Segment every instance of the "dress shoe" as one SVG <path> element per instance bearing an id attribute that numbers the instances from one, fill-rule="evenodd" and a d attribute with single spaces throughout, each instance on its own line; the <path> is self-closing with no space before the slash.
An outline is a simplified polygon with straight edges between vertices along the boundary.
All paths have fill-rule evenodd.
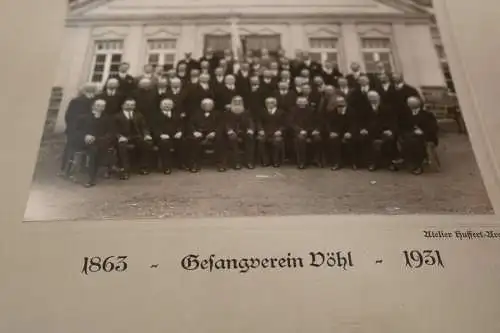
<path id="1" fill-rule="evenodd" d="M 336 171 L 340 169 L 340 165 L 338 164 L 336 164 L 332 166 L 331 169 L 332 171 Z"/>
<path id="2" fill-rule="evenodd" d="M 254 169 L 255 167 L 255 165 L 251 163 L 248 163 L 247 166 L 248 169 Z"/>
<path id="3" fill-rule="evenodd" d="M 279 168 L 280 166 L 280 164 L 278 163 L 276 163 L 274 164 L 273 165 L 274 168 Z"/>
<path id="4" fill-rule="evenodd" d="M 120 176 L 120 180 L 128 180 L 129 178 L 129 174 L 127 173 L 122 173 Z"/>
<path id="5" fill-rule="evenodd" d="M 388 168 L 389 171 L 395 172 L 399 170 L 397 166 L 394 164 L 390 164 Z"/>
<path id="6" fill-rule="evenodd" d="M 302 170 L 305 169 L 305 165 L 303 164 L 299 164 L 298 167 L 298 169 Z"/>
<path id="7" fill-rule="evenodd" d="M 376 170 L 376 166 L 372 164 L 373 165 L 369 165 L 368 169 L 371 173 L 372 172 Z"/>
<path id="8" fill-rule="evenodd" d="M 94 186 L 97 184 L 93 181 L 91 181 L 87 182 L 84 186 L 84 187 L 89 188 Z"/>
<path id="9" fill-rule="evenodd" d="M 423 173 L 423 169 L 420 167 L 418 168 L 416 168 L 412 170 L 412 174 L 417 175 L 421 175 Z"/>
<path id="10" fill-rule="evenodd" d="M 234 167 L 235 170 L 240 170 L 242 168 L 240 164 L 236 164 Z"/>
<path id="11" fill-rule="evenodd" d="M 167 168 L 162 172 L 166 175 L 170 175 L 172 171 L 170 168 Z"/>
<path id="12" fill-rule="evenodd" d="M 355 164 L 354 164 L 351 166 L 352 170 L 356 171 L 358 168 L 359 167 Z"/>
<path id="13" fill-rule="evenodd" d="M 140 174 L 143 175 L 148 175 L 149 173 L 149 171 L 144 169 L 140 171 Z"/>
<path id="14" fill-rule="evenodd" d="M 218 171 L 221 172 L 225 172 L 226 170 L 226 168 L 221 166 L 221 167 L 218 168 Z"/>

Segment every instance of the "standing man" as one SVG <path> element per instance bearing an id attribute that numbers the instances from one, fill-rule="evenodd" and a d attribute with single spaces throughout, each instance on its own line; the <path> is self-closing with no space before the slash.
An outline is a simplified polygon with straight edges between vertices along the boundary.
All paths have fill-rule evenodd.
<path id="1" fill-rule="evenodd" d="M 151 80 L 144 78 L 139 81 L 138 88 L 135 94 L 135 99 L 136 103 L 135 107 L 135 111 L 142 114 L 147 126 L 150 131 L 155 120 L 155 115 L 158 110 L 158 101 L 157 90 L 153 88 Z"/>
<path id="2" fill-rule="evenodd" d="M 177 67 L 179 67 L 179 65 L 184 64 L 186 65 L 187 72 L 190 73 L 192 69 L 199 69 L 199 64 L 196 60 L 192 59 L 192 53 L 190 52 L 186 52 L 184 58 L 178 62 Z"/>
<path id="3" fill-rule="evenodd" d="M 361 66 L 360 64 L 356 62 L 352 62 L 350 66 L 350 71 L 347 75 L 346 77 L 348 81 L 348 84 L 351 89 L 353 89 L 359 86 L 359 80 L 361 76 L 365 75 L 361 70 Z"/>
<path id="4" fill-rule="evenodd" d="M 65 127 L 66 143 L 63 152 L 59 176 L 69 176 L 71 165 L 71 161 L 75 150 L 81 142 L 79 140 L 77 130 L 78 121 L 84 116 L 90 115 L 94 99 L 94 95 L 96 91 L 96 86 L 91 83 L 87 83 L 82 87 L 80 95 L 74 98 L 69 103 L 65 115 Z"/>
<path id="5" fill-rule="evenodd" d="M 118 80 L 118 88 L 120 95 L 126 97 L 130 97 L 134 90 L 136 85 L 136 83 L 132 75 L 128 73 L 130 66 L 128 62 L 122 62 L 119 67 L 118 73 L 110 76 L 106 81 L 107 83 L 110 79 L 114 79 Z"/>
<path id="6" fill-rule="evenodd" d="M 107 81 L 106 86 L 102 93 L 97 96 L 98 99 L 102 99 L 106 101 L 106 106 L 105 113 L 112 115 L 119 113 L 125 96 L 120 93 L 119 88 L 119 82 L 117 78 L 112 78 Z"/>

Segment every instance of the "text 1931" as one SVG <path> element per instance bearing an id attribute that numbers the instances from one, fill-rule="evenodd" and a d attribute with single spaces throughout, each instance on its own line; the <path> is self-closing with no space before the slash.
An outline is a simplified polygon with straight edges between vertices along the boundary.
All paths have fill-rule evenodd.
<path id="1" fill-rule="evenodd" d="M 403 253 L 406 267 L 411 269 L 415 269 L 422 268 L 426 266 L 436 266 L 444 268 L 444 264 L 439 250 L 404 250 Z"/>
<path id="2" fill-rule="evenodd" d="M 116 272 L 123 272 L 127 270 L 128 266 L 127 260 L 128 256 L 109 256 L 103 259 L 102 257 L 96 256 L 91 257 L 84 257 L 82 270 L 81 273 L 87 275 L 90 273 L 105 272 L 105 273 Z"/>

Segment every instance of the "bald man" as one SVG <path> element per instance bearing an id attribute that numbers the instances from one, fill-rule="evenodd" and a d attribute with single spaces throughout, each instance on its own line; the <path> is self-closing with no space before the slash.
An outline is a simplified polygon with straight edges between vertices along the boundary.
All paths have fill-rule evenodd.
<path id="1" fill-rule="evenodd" d="M 100 166 L 107 166 L 105 178 L 109 177 L 109 173 L 113 164 L 113 159 L 112 148 L 115 143 L 115 130 L 112 117 L 104 112 L 106 103 L 103 99 L 98 99 L 93 102 L 92 112 L 82 117 L 77 127 L 78 136 L 82 146 L 89 156 L 88 181 L 84 187 L 91 187 L 96 185 L 98 171 Z"/>
<path id="2" fill-rule="evenodd" d="M 201 74 L 199 78 L 199 82 L 195 84 L 190 85 L 188 93 L 187 102 L 188 105 L 186 109 L 188 116 L 192 113 L 197 111 L 200 107 L 202 101 L 206 99 L 211 99 L 213 102 L 215 99 L 215 94 L 210 84 L 210 76 L 206 74 Z"/>
<path id="3" fill-rule="evenodd" d="M 283 161 L 284 156 L 282 156 L 284 151 L 285 138 L 287 126 L 287 115 L 284 110 L 279 108 L 276 98 L 270 97 L 265 100 L 265 107 L 262 112 L 257 123 L 257 131 L 258 157 L 262 166 L 268 166 L 271 162 L 274 167 L 280 167 Z"/>
<path id="4" fill-rule="evenodd" d="M 408 106 L 404 113 L 403 119 L 401 123 L 401 132 L 400 140 L 404 161 L 410 169 L 413 174 L 420 175 L 423 171 L 423 162 L 426 157 L 426 146 L 430 144 L 436 146 L 438 145 L 438 124 L 434 114 L 424 109 L 419 98 L 414 96 L 408 97 L 407 106 Z"/>
<path id="5" fill-rule="evenodd" d="M 106 108 L 105 112 L 110 115 L 114 115 L 120 112 L 121 106 L 125 97 L 120 91 L 119 87 L 119 83 L 118 79 L 114 78 L 110 78 L 107 82 L 104 88 L 101 93 L 96 98 L 102 99 L 106 101 Z"/>
<path id="6" fill-rule="evenodd" d="M 397 169 L 394 163 L 397 154 L 396 145 L 396 140 L 398 136 L 398 118 L 394 109 L 387 105 L 382 103 L 380 95 L 373 90 L 368 92 L 367 97 L 369 106 L 361 111 L 356 118 L 357 129 L 360 130 L 356 134 L 359 143 L 360 163 L 367 165 L 369 171 L 374 171 L 380 167 L 387 167 L 392 171 L 396 171 Z"/>
<path id="7" fill-rule="evenodd" d="M 318 120 L 318 114 L 314 108 L 310 106 L 307 97 L 301 96 L 297 98 L 296 106 L 292 110 L 290 116 L 290 126 L 292 129 L 295 142 L 295 149 L 297 165 L 299 169 L 305 169 L 307 163 L 308 147 L 312 148 L 315 161 L 320 167 L 322 162 L 321 131 L 321 126 Z M 309 142 L 311 146 L 307 146 Z"/>
<path id="8" fill-rule="evenodd" d="M 223 128 L 224 123 L 222 120 L 223 114 L 220 110 L 215 110 L 215 104 L 213 100 L 209 98 L 205 98 L 200 103 L 200 105 L 189 118 L 189 129 L 187 134 L 189 137 L 189 145 L 188 149 L 191 154 L 190 163 L 190 171 L 194 173 L 200 171 L 202 154 L 204 146 L 210 146 L 214 148 L 218 169 L 221 172 L 226 171 L 226 158 L 224 150 L 224 135 Z"/>
<path id="9" fill-rule="evenodd" d="M 151 130 L 154 122 L 155 115 L 158 109 L 158 99 L 157 92 L 151 80 L 147 78 L 141 78 L 138 84 L 138 87 L 134 95 L 134 98 L 136 102 L 136 111 L 142 114 L 144 117 L 149 130 Z"/>
<path id="10" fill-rule="evenodd" d="M 125 97 L 130 97 L 133 92 L 136 86 L 135 80 L 133 76 L 129 74 L 130 64 L 126 62 L 122 62 L 119 67 L 118 73 L 110 75 L 107 81 L 113 78 L 118 80 L 119 84 L 118 89 L 120 93 Z"/>
<path id="11" fill-rule="evenodd" d="M 226 75 L 224 79 L 224 85 L 218 87 L 218 89 L 214 91 L 215 98 L 216 108 L 220 110 L 228 110 L 234 97 L 236 96 L 240 96 L 236 84 L 236 78 L 232 75 Z"/>
<path id="12" fill-rule="evenodd" d="M 239 151 L 239 143 L 241 139 L 243 145 L 244 163 L 247 168 L 252 169 L 254 168 L 255 141 L 255 124 L 249 111 L 245 107 L 242 96 L 236 95 L 232 100 L 230 104 L 229 109 L 224 118 L 225 131 L 228 139 L 228 144 L 230 160 L 234 169 L 241 169 L 242 162 L 241 161 Z"/>

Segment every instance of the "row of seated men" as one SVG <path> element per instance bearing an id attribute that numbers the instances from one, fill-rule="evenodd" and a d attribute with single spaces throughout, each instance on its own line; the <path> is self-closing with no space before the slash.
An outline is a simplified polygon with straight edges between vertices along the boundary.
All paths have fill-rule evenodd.
<path id="1" fill-rule="evenodd" d="M 112 166 L 106 159 L 113 149 L 118 152 L 121 179 L 128 179 L 134 159 L 139 166 L 140 173 L 148 174 L 153 147 L 158 147 L 164 173 L 170 174 L 176 157 L 178 163 L 193 172 L 199 172 L 201 154 L 205 145 L 210 145 L 214 149 L 219 171 L 225 171 L 228 162 L 237 170 L 243 164 L 252 169 L 256 163 L 280 167 L 286 153 L 292 151 L 299 169 L 304 169 L 310 158 L 321 167 L 327 160 L 333 171 L 349 164 L 353 169 L 365 165 L 371 172 L 382 166 L 397 171 L 397 161 L 401 156 L 414 174 L 422 174 L 422 164 L 426 156 L 426 143 L 431 142 L 437 146 L 437 123 L 432 113 L 423 109 L 420 98 L 416 94 L 410 95 L 402 105 L 398 102 L 395 84 L 382 85 L 385 95 L 370 86 L 367 76 L 359 76 L 359 85 L 346 95 L 331 85 L 323 84 L 316 88 L 319 96 L 314 99 L 310 96 L 313 90 L 307 80 L 300 80 L 301 85 L 293 87 L 298 93 L 291 94 L 284 81 L 277 83 L 278 90 L 268 95 L 260 93 L 249 98 L 232 86 L 234 77 L 227 75 L 225 88 L 237 90 L 228 96 L 224 92 L 201 94 L 196 89 L 189 92 L 186 99 L 179 99 L 182 84 L 178 78 L 170 79 L 170 86 L 160 79 L 155 88 L 151 90 L 149 79 L 140 79 L 138 89 L 132 97 L 124 97 L 118 110 L 109 108 L 107 97 L 113 97 L 113 88 L 116 80 L 108 80 L 107 95 L 81 97 L 92 100 L 91 110 L 83 111 L 75 116 L 71 102 L 67 114 L 67 131 L 68 143 L 62 168 L 67 168 L 69 156 L 76 150 L 87 150 L 90 156 L 89 179 L 87 186 L 94 186 L 99 165 Z M 149 105 L 141 100 L 141 91 L 156 97 Z M 251 92 L 261 92 L 258 77 L 257 88 Z M 201 74 L 199 87 L 204 88 Z M 239 149 L 243 149 L 243 161 L 240 156 Z M 160 91 L 165 83 L 165 91 Z"/>

